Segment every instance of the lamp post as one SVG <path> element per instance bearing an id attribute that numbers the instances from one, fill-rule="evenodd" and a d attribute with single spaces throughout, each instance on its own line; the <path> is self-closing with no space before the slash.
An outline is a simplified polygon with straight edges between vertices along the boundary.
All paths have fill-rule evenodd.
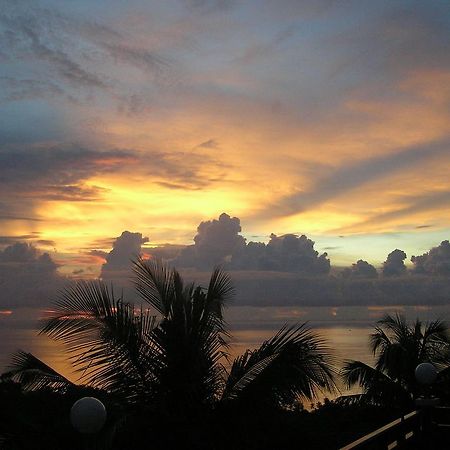
<path id="1" fill-rule="evenodd" d="M 439 399 L 431 394 L 430 389 L 437 377 L 437 371 L 434 365 L 430 363 L 420 363 L 415 370 L 415 378 L 418 383 L 423 386 L 425 395 L 422 395 L 415 399 L 415 403 L 417 407 L 421 408 L 422 412 L 422 448 L 427 449 L 432 449 L 432 408 L 439 404 Z"/>
<path id="2" fill-rule="evenodd" d="M 107 414 L 104 404 L 96 398 L 92 397 L 83 397 L 75 402 L 72 407 L 70 413 L 70 420 L 73 427 L 84 436 L 85 444 L 86 448 L 89 448 L 89 443 L 93 435 L 101 430 L 106 421 Z"/>
<path id="3" fill-rule="evenodd" d="M 415 377 L 418 382 L 423 385 L 430 385 L 436 380 L 437 376 L 437 371 L 434 365 L 430 363 L 425 362 L 418 365 L 415 370 Z"/>

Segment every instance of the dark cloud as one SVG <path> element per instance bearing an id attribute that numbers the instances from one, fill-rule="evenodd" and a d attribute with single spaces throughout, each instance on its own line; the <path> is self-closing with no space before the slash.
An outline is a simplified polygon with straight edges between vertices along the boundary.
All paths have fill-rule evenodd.
<path id="1" fill-rule="evenodd" d="M 377 278 L 378 274 L 376 268 L 370 264 L 366 261 L 360 259 L 349 268 L 344 269 L 341 275 L 345 278 Z"/>
<path id="2" fill-rule="evenodd" d="M 277 236 L 272 234 L 268 243 L 266 244 L 255 242 L 251 242 L 233 257 L 231 261 L 233 267 L 248 270 L 265 270 L 285 272 L 294 272 L 314 275 L 327 274 L 330 269 L 330 262 L 327 257 L 327 253 L 319 254 L 314 248 L 315 243 L 304 235 L 299 236 L 292 234 L 288 234 L 281 236 Z"/>
<path id="3" fill-rule="evenodd" d="M 386 260 L 383 264 L 383 276 L 400 276 L 406 274 L 406 267 L 403 261 L 408 257 L 404 251 L 396 249 L 389 253 Z"/>
<path id="4" fill-rule="evenodd" d="M 429 192 L 415 196 L 402 196 L 401 201 L 404 203 L 409 203 L 409 205 L 401 208 L 386 212 L 387 213 L 376 214 L 365 220 L 340 229 L 341 231 L 345 231 L 364 228 L 368 226 L 375 226 L 381 224 L 385 224 L 389 221 L 409 216 L 418 213 L 446 208 L 450 202 L 450 191 L 436 190 L 438 191 Z M 433 225 L 422 225 L 414 227 L 417 229 L 429 228 Z"/>
<path id="5" fill-rule="evenodd" d="M 173 62 L 141 44 L 128 30 L 120 31 L 114 27 L 108 26 L 90 17 L 63 13 L 56 8 L 45 8 L 35 2 L 16 2 L 4 1 L 0 13 L 0 58 L 7 62 L 20 62 L 33 65 L 28 77 L 3 77 L 0 83 L 5 89 L 0 96 L 0 101 L 12 101 L 41 98 L 53 98 L 64 99 L 79 103 L 87 103 L 96 102 L 95 93 L 106 94 L 118 105 L 134 98 L 142 97 L 142 92 L 132 88 L 124 90 L 119 73 L 109 69 L 115 64 L 139 68 L 148 78 L 152 77 L 153 81 L 173 84 L 176 80 Z"/>
<path id="6" fill-rule="evenodd" d="M 318 206 L 326 201 L 352 191 L 364 185 L 387 177 L 392 174 L 443 156 L 448 157 L 450 143 L 447 139 L 443 141 L 431 142 L 408 148 L 390 152 L 384 155 L 376 156 L 353 163 L 344 164 L 333 172 L 317 181 L 314 187 L 310 190 L 301 191 L 281 199 L 266 209 L 264 213 L 269 210 L 278 215 L 289 215 L 308 210 Z"/>
<path id="7" fill-rule="evenodd" d="M 131 276 L 131 261 L 141 254 L 142 250 L 141 245 L 149 241 L 147 237 L 143 237 L 141 233 L 125 231 L 114 241 L 112 250 L 109 253 L 105 255 L 106 262 L 102 265 L 100 278 L 107 280 L 122 278 L 127 278 Z"/>
<path id="8" fill-rule="evenodd" d="M 25 263 L 36 262 L 39 267 L 38 255 L 41 258 L 48 260 L 48 254 L 43 255 L 39 255 L 39 251 L 34 247 L 28 244 L 18 242 L 14 244 L 5 248 L 0 254 L 0 262 L 7 263 Z M 45 265 L 42 267 L 46 267 Z"/>
<path id="9" fill-rule="evenodd" d="M 208 140 L 203 142 L 196 147 L 197 148 L 215 149 L 219 148 L 219 143 L 214 139 L 210 139 Z"/>
<path id="10" fill-rule="evenodd" d="M 40 147 L 36 146 L 30 148 L 2 146 L 0 150 L 0 185 L 3 203 L 0 207 L 0 220 L 37 220 L 41 219 L 34 213 L 34 208 L 37 203 L 47 200 L 72 201 L 91 201 L 101 198 L 105 190 L 99 187 L 86 185 L 85 181 L 93 175 L 121 170 L 127 165 L 133 164 L 136 160 L 135 153 L 128 151 L 114 150 L 102 152 L 75 146 Z"/>
<path id="11" fill-rule="evenodd" d="M 0 236 L 0 247 L 4 246 L 8 246 L 16 243 L 20 241 L 25 241 L 30 244 L 48 247 L 56 247 L 56 242 L 52 240 L 44 239 L 39 239 L 40 233 L 34 232 L 29 234 L 6 236 Z M 0 221 L 2 219 L 0 215 Z"/>
<path id="12" fill-rule="evenodd" d="M 106 88 L 106 83 L 99 75 L 89 71 L 62 49 L 65 31 L 63 25 L 64 21 L 63 17 L 49 12 L 48 16 L 42 17 L 48 11 L 31 7 L 25 10 L 20 8 L 8 8 L 0 15 L 1 35 L 8 38 L 1 47 L 3 52 L 15 59 L 34 59 L 46 62 L 54 75 L 58 75 L 60 80 L 67 82 L 77 87 Z"/>
<path id="13" fill-rule="evenodd" d="M 28 234 L 19 235 L 7 236 L 0 236 L 0 245 L 10 245 L 15 243 L 19 241 L 22 241 L 27 240 L 25 241 L 36 239 L 36 237 L 40 234 L 36 233 L 30 233 Z M 1 221 L 1 216 L 0 219 Z"/>
<path id="14" fill-rule="evenodd" d="M 181 253 L 179 257 L 174 260 L 174 264 L 184 267 L 193 267 L 199 269 L 209 269 L 215 265 L 222 264 L 233 270 L 265 270 L 285 272 L 293 272 L 309 274 L 327 274 L 330 269 L 330 263 L 326 253 L 320 255 L 314 248 L 314 242 L 303 235 L 299 236 L 291 234 L 281 236 L 271 235 L 270 240 L 267 244 L 259 242 L 250 242 L 246 244 L 245 238 L 239 234 L 241 230 L 240 219 L 236 217 L 231 218 L 228 214 L 224 213 L 216 220 L 201 222 L 197 230 L 197 234 L 194 238 L 194 244 L 185 248 Z"/>
<path id="15" fill-rule="evenodd" d="M 22 146 L 0 145 L 0 186 L 2 193 L 0 208 L 0 220 L 41 220 L 35 211 L 35 206 L 42 201 L 95 201 L 102 198 L 108 191 L 102 188 L 85 182 L 96 175 L 128 170 L 149 181 L 171 189 L 185 189 L 196 190 L 209 185 L 221 179 L 213 180 L 204 174 L 212 167 L 224 173 L 229 167 L 210 157 L 177 152 L 171 153 L 153 152 L 150 158 L 145 158 L 134 150 L 98 150 L 75 145 L 62 145 L 48 146 L 44 145 Z"/>
<path id="16" fill-rule="evenodd" d="M 147 49 L 130 47 L 123 44 L 114 44 L 112 45 L 105 42 L 102 45 L 111 55 L 116 60 L 128 63 L 147 71 L 151 70 L 151 73 L 161 76 L 166 71 L 170 68 L 170 64 L 168 60 L 159 56 L 155 53 L 148 51 Z"/>
<path id="17" fill-rule="evenodd" d="M 107 86 L 106 82 L 98 75 L 90 72 L 81 67 L 81 65 L 71 59 L 68 54 L 61 50 L 55 50 L 42 43 L 40 37 L 31 29 L 27 27 L 23 27 L 23 32 L 31 41 L 30 49 L 37 58 L 47 60 L 56 70 L 62 78 L 68 81 L 77 87 L 85 87 L 106 88 Z"/>
<path id="18" fill-rule="evenodd" d="M 88 254 L 97 257 L 102 258 L 106 260 L 106 258 L 108 254 L 109 253 L 101 250 L 92 250 L 88 252 Z M 115 240 L 116 239 L 112 239 L 110 245 L 111 246 L 114 244 Z"/>
<path id="19" fill-rule="evenodd" d="M 153 248 L 148 248 L 143 250 L 143 255 L 148 255 L 154 258 L 167 261 L 175 261 L 186 247 L 185 245 L 166 244 L 164 245 Z"/>
<path id="20" fill-rule="evenodd" d="M 56 246 L 56 242 L 52 240 L 42 239 L 40 239 L 35 242 L 39 245 L 45 246 L 49 246 L 54 247 Z"/>
<path id="21" fill-rule="evenodd" d="M 0 221 L 19 221 L 34 222 L 32 221 L 38 222 L 42 220 L 36 217 L 28 216 L 24 216 L 12 214 L 0 214 Z"/>
<path id="22" fill-rule="evenodd" d="M 66 146 L 45 147 L 39 146 L 27 148 L 20 148 L 6 147 L 0 148 L 0 182 L 2 186 L 14 185 L 14 189 L 20 190 L 21 186 L 28 185 L 48 187 L 50 191 L 54 188 L 69 188 L 68 191 L 79 182 L 96 174 L 110 172 L 122 168 L 124 164 L 136 162 L 136 156 L 134 152 L 122 150 L 98 151 L 76 146 Z M 76 198 L 80 192 L 75 190 Z"/>
<path id="23" fill-rule="evenodd" d="M 416 275 L 372 278 L 364 277 L 352 277 L 348 278 L 329 276 L 318 277 L 302 274 L 267 271 L 240 271 L 230 273 L 236 289 L 235 306 L 331 306 L 418 305 L 431 305 L 448 304 L 448 299 L 450 295 L 450 279 L 446 277 L 427 277 Z M 203 280 L 200 273 L 187 273 L 184 277 L 199 280 Z"/>
<path id="24" fill-rule="evenodd" d="M 0 307 L 42 306 L 50 304 L 51 298 L 66 280 L 57 273 L 57 266 L 49 254 L 40 252 L 37 248 L 29 244 L 17 242 L 0 251 Z"/>
<path id="25" fill-rule="evenodd" d="M 238 253 L 245 245 L 245 239 L 240 235 L 241 229 L 239 218 L 231 217 L 228 214 L 222 213 L 218 220 L 214 220 L 201 222 L 197 229 L 197 234 L 194 238 L 195 245 L 186 247 L 178 258 L 176 262 L 182 266 L 202 268 L 208 269 L 215 265 L 229 262 L 234 254 Z"/>
<path id="26" fill-rule="evenodd" d="M 412 256 L 411 259 L 414 265 L 413 272 L 421 274 L 434 275 L 450 275 L 450 244 L 448 240 L 443 240 L 439 246 L 431 248 L 429 251 L 419 256 Z"/>
<path id="27" fill-rule="evenodd" d="M 111 248 L 116 239 L 116 237 L 107 237 L 103 238 L 98 238 L 91 242 L 90 247 L 91 248 L 99 248 L 104 249 Z"/>
<path id="28" fill-rule="evenodd" d="M 151 158 L 151 164 L 147 164 L 152 168 L 147 173 L 157 184 L 172 189 L 183 189 L 194 190 L 208 186 L 224 178 L 227 172 L 232 168 L 229 164 L 223 163 L 219 160 L 209 155 L 201 155 L 192 153 L 178 152 L 165 153 L 159 152 L 153 152 Z M 214 179 L 209 172 L 213 169 L 219 173 Z"/>
<path id="29" fill-rule="evenodd" d="M 154 183 L 162 187 L 173 190 L 193 190 L 193 191 L 202 189 L 202 186 L 194 186 L 189 184 L 175 183 L 161 181 L 157 181 Z"/>

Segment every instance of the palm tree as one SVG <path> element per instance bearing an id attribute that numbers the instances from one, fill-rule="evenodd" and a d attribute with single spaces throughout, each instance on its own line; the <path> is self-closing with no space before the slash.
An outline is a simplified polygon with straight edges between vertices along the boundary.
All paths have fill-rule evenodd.
<path id="1" fill-rule="evenodd" d="M 249 350 L 230 363 L 228 359 L 228 336 L 222 310 L 232 297 L 234 291 L 228 275 L 218 268 L 213 271 L 207 289 L 193 283 L 185 284 L 178 272 L 160 261 L 139 259 L 133 262 L 135 288 L 140 297 L 150 308 L 126 302 L 100 281 L 79 282 L 65 289 L 56 302 L 53 315 L 44 324 L 41 333 L 65 344 L 70 355 L 70 361 L 79 372 L 81 383 L 104 390 L 116 401 L 132 410 L 179 420 L 194 417 L 206 410 L 210 411 L 237 405 L 263 405 L 272 407 L 289 406 L 299 399 L 313 400 L 319 391 L 335 391 L 333 360 L 323 340 L 303 324 L 289 327 L 285 326 L 272 338 L 266 341 L 257 350 Z M 28 389 L 48 387 L 62 391 L 73 388 L 72 383 L 29 353 L 18 353 L 9 376 L 25 383 Z"/>
<path id="2" fill-rule="evenodd" d="M 450 362 L 450 334 L 446 323 L 440 320 L 424 323 L 417 319 L 413 324 L 408 324 L 402 315 L 396 314 L 395 316 L 387 315 L 378 321 L 374 331 L 370 337 L 370 348 L 376 359 L 375 368 L 360 361 L 347 361 L 342 370 L 343 377 L 348 387 L 359 384 L 364 391 L 361 395 L 341 397 L 341 401 L 362 401 L 381 405 L 408 408 L 412 407 L 414 398 L 419 394 L 421 389 L 415 378 L 415 368 L 422 362 L 432 363 L 441 373 L 441 377 L 445 374 Z"/>

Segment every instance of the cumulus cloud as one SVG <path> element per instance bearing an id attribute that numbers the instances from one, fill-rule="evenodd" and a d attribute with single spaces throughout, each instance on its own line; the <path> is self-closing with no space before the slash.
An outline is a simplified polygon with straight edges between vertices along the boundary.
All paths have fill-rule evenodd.
<path id="1" fill-rule="evenodd" d="M 152 258 L 158 259 L 171 262 L 176 260 L 181 253 L 186 247 L 185 245 L 169 244 L 165 244 L 160 246 L 144 250 L 142 255 L 148 255 Z"/>
<path id="2" fill-rule="evenodd" d="M 395 249 L 388 255 L 386 260 L 383 264 L 383 270 L 382 272 L 384 276 L 397 276 L 404 275 L 407 269 L 403 261 L 408 257 L 404 251 L 397 249 Z"/>
<path id="3" fill-rule="evenodd" d="M 229 262 L 234 254 L 238 253 L 245 245 L 245 238 L 239 234 L 241 231 L 240 219 L 236 217 L 230 217 L 227 213 L 222 213 L 218 219 L 201 222 L 197 229 L 197 234 L 194 238 L 194 245 L 186 247 L 175 262 L 183 266 L 209 269 L 215 265 Z"/>
<path id="4" fill-rule="evenodd" d="M 439 246 L 431 248 L 429 251 L 419 256 L 412 256 L 411 259 L 414 265 L 413 272 L 421 274 L 436 275 L 450 275 L 450 244 L 448 240 L 443 240 Z"/>
<path id="5" fill-rule="evenodd" d="M 48 253 L 43 253 L 31 244 L 18 242 L 4 248 L 0 253 L 0 307 L 40 306 L 50 304 L 51 299 L 59 288 L 64 284 L 65 279 L 58 274 L 57 269 L 57 265 Z"/>
<path id="6" fill-rule="evenodd" d="M 349 268 L 344 269 L 341 275 L 345 278 L 377 278 L 378 274 L 376 268 L 365 260 L 360 259 Z"/>
<path id="7" fill-rule="evenodd" d="M 240 219 L 224 213 L 217 219 L 201 222 L 197 229 L 197 234 L 194 238 L 194 245 L 186 247 L 174 263 L 182 266 L 208 269 L 218 264 L 225 264 L 227 268 L 235 270 L 260 270 L 290 272 L 298 272 L 308 274 L 327 274 L 330 269 L 330 263 L 326 252 L 320 255 L 314 248 L 314 242 L 303 235 L 288 234 L 281 236 L 272 234 L 268 243 L 254 242 L 246 243 L 245 238 L 239 234 L 241 230 Z"/>
<path id="8" fill-rule="evenodd" d="M 330 262 L 327 257 L 327 253 L 319 254 L 314 248 L 315 243 L 304 235 L 298 236 L 294 234 L 288 234 L 281 236 L 272 234 L 267 245 L 262 243 L 251 242 L 232 258 L 232 267 L 248 270 L 264 270 L 286 272 L 294 272 L 306 274 L 327 274 L 330 269 Z"/>
<path id="9" fill-rule="evenodd" d="M 106 280 L 121 279 L 125 278 L 126 279 L 131 276 L 131 261 L 142 253 L 142 245 L 150 240 L 147 237 L 143 237 L 141 233 L 125 231 L 114 241 L 112 250 L 108 254 L 104 255 L 106 261 L 102 266 L 100 278 Z"/>

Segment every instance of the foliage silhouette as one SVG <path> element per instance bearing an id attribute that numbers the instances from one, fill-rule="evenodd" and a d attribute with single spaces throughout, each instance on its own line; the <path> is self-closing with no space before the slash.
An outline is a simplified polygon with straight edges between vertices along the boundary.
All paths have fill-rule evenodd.
<path id="1" fill-rule="evenodd" d="M 347 403 L 358 402 L 367 402 L 379 405 L 408 409 L 414 407 L 414 399 L 425 389 L 418 384 L 415 378 L 415 368 L 422 362 L 430 362 L 440 371 L 437 386 L 448 376 L 450 361 L 450 334 L 446 323 L 440 320 L 424 323 L 417 319 L 413 324 L 408 324 L 403 316 L 398 314 L 394 316 L 387 315 L 379 321 L 370 338 L 370 349 L 376 357 L 375 368 L 360 361 L 346 361 L 341 373 L 349 388 L 358 383 L 363 388 L 363 394 L 359 395 L 341 397 L 338 401 Z"/>
<path id="2" fill-rule="evenodd" d="M 334 361 L 323 340 L 303 324 L 289 327 L 285 326 L 272 338 L 266 341 L 257 350 L 248 350 L 233 361 L 229 362 L 226 325 L 223 315 L 223 309 L 232 297 L 234 290 L 228 275 L 218 268 L 213 271 L 207 289 L 193 283 L 185 284 L 178 272 L 160 261 L 138 259 L 133 263 L 135 287 L 140 296 L 151 308 L 138 307 L 125 301 L 100 281 L 80 282 L 65 289 L 55 303 L 55 312 L 44 324 L 41 332 L 66 345 L 71 363 L 79 372 L 82 383 L 107 393 L 112 403 L 121 406 L 123 423 L 145 417 L 162 430 L 168 424 L 178 424 L 180 429 L 196 422 L 207 415 L 228 413 L 263 407 L 273 409 L 292 406 L 300 399 L 313 400 L 319 392 L 336 390 Z M 20 352 L 15 357 L 12 370 L 4 376 L 21 382 L 24 388 L 32 391 L 47 388 L 63 393 L 75 387 L 71 382 L 31 354 Z"/>

